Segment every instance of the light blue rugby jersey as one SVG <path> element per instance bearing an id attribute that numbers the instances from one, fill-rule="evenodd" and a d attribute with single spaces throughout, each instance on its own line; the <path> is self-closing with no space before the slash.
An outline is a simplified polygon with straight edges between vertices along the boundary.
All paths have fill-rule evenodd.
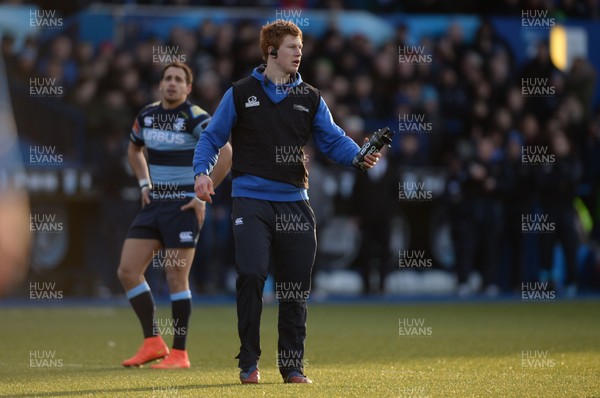
<path id="1" fill-rule="evenodd" d="M 194 176 L 192 165 L 195 147 L 202 133 L 211 119 L 210 115 L 204 110 L 186 100 L 183 104 L 173 110 L 165 110 L 159 101 L 148 105 L 137 115 L 130 136 L 131 141 L 137 146 L 146 146 L 148 154 L 148 163 L 150 175 L 154 189 L 165 190 L 185 191 L 193 198 Z"/>

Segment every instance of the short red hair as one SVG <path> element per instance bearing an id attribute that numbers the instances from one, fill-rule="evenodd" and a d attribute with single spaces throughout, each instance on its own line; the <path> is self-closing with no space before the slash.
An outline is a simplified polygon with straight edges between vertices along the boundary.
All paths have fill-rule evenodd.
<path id="1" fill-rule="evenodd" d="M 278 49 L 282 43 L 285 36 L 290 35 L 297 37 L 302 41 L 302 32 L 297 25 L 290 21 L 280 19 L 267 24 L 262 27 L 260 34 L 260 45 L 264 60 L 266 60 L 268 56 L 268 48 L 271 47 Z"/>

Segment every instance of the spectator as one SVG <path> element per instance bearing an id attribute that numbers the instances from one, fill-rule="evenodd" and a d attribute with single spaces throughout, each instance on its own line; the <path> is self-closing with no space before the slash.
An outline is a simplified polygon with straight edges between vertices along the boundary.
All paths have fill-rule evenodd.
<path id="1" fill-rule="evenodd" d="M 476 267 L 479 247 L 481 251 L 481 267 L 484 292 L 492 296 L 498 294 L 497 277 L 497 267 L 500 254 L 499 240 L 504 219 L 503 194 L 508 191 L 510 182 L 506 170 L 501 161 L 492 136 L 483 136 L 476 139 L 476 156 L 465 164 L 464 177 L 461 190 L 464 196 L 461 206 L 461 220 L 457 224 L 457 235 L 458 239 L 456 247 L 457 252 L 458 296 L 466 296 L 474 293 L 468 283 L 469 275 Z"/>
<path id="2" fill-rule="evenodd" d="M 568 297 L 573 297 L 577 292 L 577 272 L 576 259 L 578 243 L 578 237 L 575 225 L 576 213 L 573 204 L 576 193 L 576 184 L 581 176 L 581 164 L 574 155 L 571 144 L 563 131 L 559 130 L 551 133 L 550 140 L 552 152 L 555 156 L 555 161 L 542 166 L 537 176 L 537 182 L 540 195 L 540 202 L 543 215 L 547 216 L 549 227 L 553 227 L 551 233 L 540 234 L 540 249 L 541 263 L 543 268 L 540 278 L 541 282 L 551 282 L 550 290 L 555 290 L 558 286 L 552 275 L 552 262 L 555 242 L 560 243 L 564 252 L 566 267 L 566 285 L 565 292 Z"/>
<path id="3" fill-rule="evenodd" d="M 384 293 L 385 278 L 390 269 L 390 241 L 392 212 L 395 207 L 398 194 L 398 178 L 393 166 L 384 154 L 378 164 L 379 172 L 371 169 L 364 173 L 359 173 L 356 178 L 352 193 L 352 210 L 355 215 L 361 231 L 361 245 L 355 263 L 362 277 L 364 295 Z M 375 262 L 379 276 L 376 290 L 372 288 L 372 283 L 370 279 Z M 385 212 L 380 211 L 385 208 Z"/>

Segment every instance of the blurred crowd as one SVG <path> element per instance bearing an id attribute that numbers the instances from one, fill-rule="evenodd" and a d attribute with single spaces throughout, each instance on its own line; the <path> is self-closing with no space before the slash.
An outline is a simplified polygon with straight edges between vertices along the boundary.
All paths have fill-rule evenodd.
<path id="1" fill-rule="evenodd" d="M 492 1 L 470 0 L 453 1 L 445 0 L 262 0 L 258 1 L 254 0 L 102 0 L 101 3 L 116 4 L 130 4 L 153 5 L 235 7 L 303 9 L 356 10 L 364 10 L 377 13 L 402 12 L 413 13 L 433 13 L 437 14 L 452 13 L 508 15 L 520 15 L 523 10 L 547 10 L 552 16 L 559 17 L 563 16 L 596 19 L 600 18 L 600 4 L 595 0 L 498 0 Z M 46 9 L 57 9 L 64 15 L 75 13 L 85 7 L 99 2 L 95 0 L 79 0 L 75 2 L 58 2 L 51 0 L 34 0 L 40 7 Z M 8 3 L 23 4 L 26 0 L 8 0 Z"/>
<path id="2" fill-rule="evenodd" d="M 311 199 L 322 223 L 337 214 L 351 215 L 364 234 L 354 265 L 363 275 L 365 294 L 382 290 L 384 277 L 397 267 L 398 254 L 392 252 L 393 216 L 408 217 L 417 204 L 398 200 L 398 186 L 403 170 L 422 167 L 443 170 L 447 182 L 439 201 L 449 216 L 459 294 L 474 293 L 467 282 L 471 271 L 480 270 L 486 293 L 495 294 L 500 287 L 500 275 L 510 275 L 510 282 L 502 288 L 518 290 L 532 264 L 526 252 L 528 247 L 537 252 L 538 280 L 553 282 L 551 269 L 555 242 L 562 246 L 566 267 L 565 286 L 576 292 L 580 245 L 596 246 L 600 239 L 600 110 L 592 104 L 597 73 L 585 58 L 576 59 L 570 69 L 563 73 L 551 64 L 547 42 L 539 42 L 535 56 L 523 64 L 517 64 L 509 46 L 488 20 L 483 19 L 472 42 L 465 39 L 460 25 L 452 25 L 439 37 L 424 37 L 416 46 L 407 26 L 397 26 L 395 37 L 377 47 L 364 35 L 346 37 L 333 26 L 320 38 L 305 34 L 301 72 L 303 79 L 320 89 L 337 122 L 358 143 L 376 127 L 387 125 L 396 131 L 402 115 L 423 115 L 427 131 L 400 131 L 379 168 L 347 178 L 347 171 L 325 166 L 328 161 L 318 153 L 310 157 Z M 126 230 L 124 212 L 133 216 L 137 203 L 126 195 L 123 187 L 136 187 L 125 160 L 128 135 L 135 116 L 143 106 L 158 99 L 157 88 L 162 66 L 153 56 L 157 48 L 177 47 L 177 52 L 195 72 L 190 100 L 213 114 L 230 83 L 246 76 L 263 61 L 258 42 L 260 26 L 251 20 L 219 25 L 206 20 L 195 29 L 173 28 L 166 40 L 148 35 L 138 25 L 127 25 L 120 45 L 108 41 L 96 47 L 67 32 L 42 43 L 30 36 L 18 51 L 10 34 L 2 36 L 2 49 L 10 79 L 27 85 L 30 77 L 52 77 L 66 92 L 58 101 L 74 108 L 85 118 L 85 159 L 88 167 L 94 168 L 96 185 L 103 198 L 103 210 L 97 214 L 98 222 L 114 242 L 94 259 L 104 271 L 100 276 L 112 291 L 120 244 Z M 229 182 L 225 182 L 207 216 L 193 274 L 200 291 L 210 293 L 224 291 L 233 262 L 231 252 Z M 546 215 L 556 228 L 555 233 L 536 234 L 532 243 L 523 229 L 522 215 Z M 581 199 L 594 221 L 592 232 L 580 227 L 580 214 L 573 205 L 576 197 Z M 547 149 L 552 161 L 523 162 L 524 147 Z M 525 94 L 523 79 L 544 79 L 545 94 Z M 371 259 L 379 257 L 380 286 L 374 289 L 369 282 Z M 401 61 L 398 53 L 410 54 L 419 48 L 428 56 L 425 62 Z M 594 8 L 595 2 L 561 1 L 566 6 L 576 5 Z M 333 183 L 321 176 L 334 173 Z"/>

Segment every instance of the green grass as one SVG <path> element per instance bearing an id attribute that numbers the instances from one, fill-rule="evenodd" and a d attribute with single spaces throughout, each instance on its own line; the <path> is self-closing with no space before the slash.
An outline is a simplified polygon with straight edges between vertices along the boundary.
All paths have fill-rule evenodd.
<path id="1" fill-rule="evenodd" d="M 261 384 L 256 386 L 240 386 L 235 359 L 238 346 L 234 306 L 195 306 L 188 343 L 192 368 L 188 370 L 123 369 L 119 364 L 122 360 L 134 353 L 141 340 L 141 331 L 132 311 L 125 307 L 42 307 L 0 308 L 2 350 L 0 356 L 0 396 L 23 397 L 212 397 L 295 397 L 595 397 L 600 397 L 600 302 L 594 301 L 558 302 L 546 303 L 479 303 L 332 305 L 314 304 L 309 307 L 308 337 L 305 358 L 307 362 L 306 372 L 314 381 L 314 385 L 284 385 L 276 368 L 276 306 L 266 306 L 262 322 Z M 399 319 L 422 320 L 431 335 L 399 336 Z M 51 351 L 63 366 L 30 367 L 30 351 Z M 522 366 L 522 351 L 547 354 L 546 360 L 534 363 L 535 367 Z M 157 315 L 163 319 L 169 316 L 169 307 L 161 307 Z"/>

